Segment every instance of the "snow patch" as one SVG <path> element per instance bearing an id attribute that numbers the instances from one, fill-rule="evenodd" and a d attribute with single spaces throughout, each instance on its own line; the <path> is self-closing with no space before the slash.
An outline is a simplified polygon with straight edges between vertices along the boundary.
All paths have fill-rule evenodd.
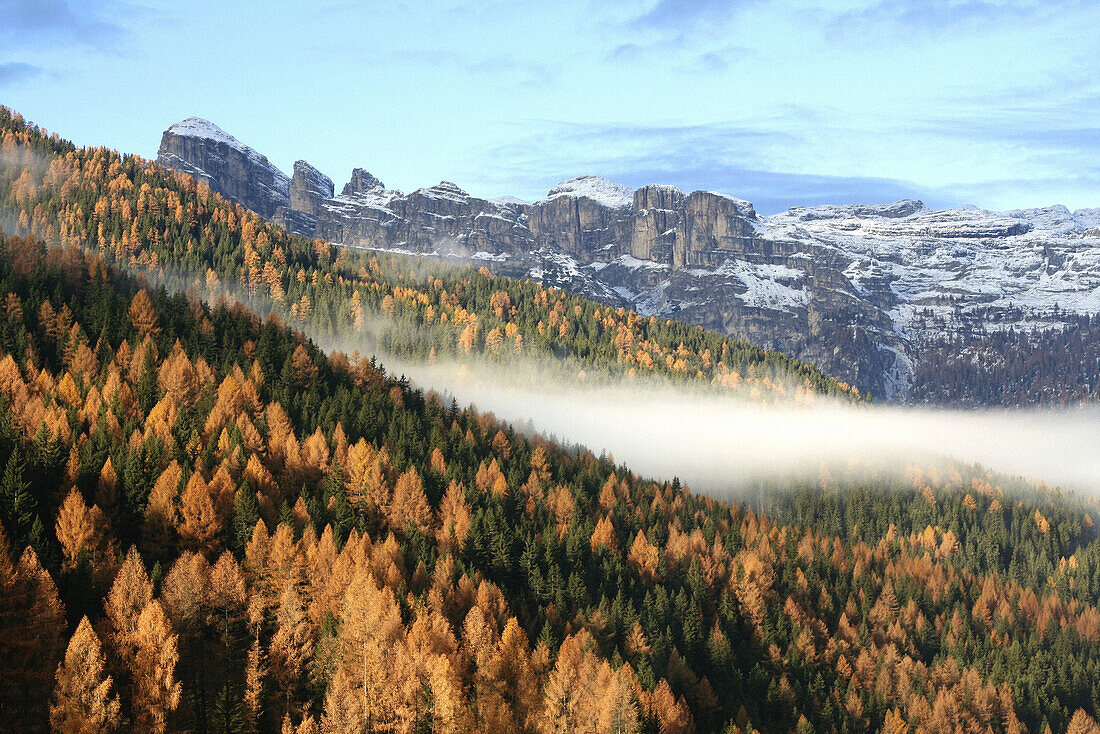
<path id="1" fill-rule="evenodd" d="M 630 187 L 600 176 L 581 176 L 562 181 L 550 191 L 544 201 L 550 201 L 561 197 L 580 198 L 588 198 L 604 206 L 615 209 L 620 209 L 632 206 L 633 202 L 633 191 Z"/>

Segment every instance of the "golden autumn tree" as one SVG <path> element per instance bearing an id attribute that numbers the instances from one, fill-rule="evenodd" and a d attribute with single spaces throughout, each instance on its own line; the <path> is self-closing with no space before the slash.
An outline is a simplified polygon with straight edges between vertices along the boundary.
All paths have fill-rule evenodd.
<path id="1" fill-rule="evenodd" d="M 436 534 L 437 540 L 442 548 L 452 550 L 463 547 L 471 525 L 471 508 L 465 497 L 465 491 L 457 481 L 452 481 L 440 503 L 439 510 L 440 521 Z"/>
<path id="2" fill-rule="evenodd" d="M 404 531 L 410 524 L 423 532 L 428 530 L 432 524 L 433 514 L 425 493 L 420 475 L 415 468 L 411 468 L 398 477 L 387 514 L 388 523 L 394 530 Z"/>
<path id="3" fill-rule="evenodd" d="M 155 482 L 149 496 L 144 515 L 143 536 L 147 548 L 157 557 L 165 557 L 175 546 L 175 529 L 179 522 L 179 513 L 177 502 L 183 477 L 182 469 L 174 459 L 165 468 Z"/>
<path id="4" fill-rule="evenodd" d="M 403 706 L 399 693 L 405 672 L 401 653 L 405 633 L 398 607 L 390 589 L 378 587 L 372 575 L 365 570 L 359 572 L 347 589 L 340 617 L 341 623 L 339 639 L 340 656 L 336 675 L 345 677 L 351 692 L 347 700 L 326 699 L 326 719 L 345 721 L 349 710 L 359 714 L 358 731 L 385 731 L 407 720 L 409 712 Z"/>
<path id="5" fill-rule="evenodd" d="M 63 570 L 74 571 L 82 562 L 87 563 L 97 583 L 104 583 L 113 575 L 115 567 L 116 544 L 110 533 L 106 518 L 97 506 L 88 507 L 80 491 L 74 488 L 68 494 L 59 511 L 55 525 L 55 531 L 64 556 Z"/>
<path id="6" fill-rule="evenodd" d="M 909 730 L 908 726 L 898 709 L 891 709 L 886 713 L 882 729 L 882 734 L 908 734 Z"/>
<path id="7" fill-rule="evenodd" d="M 545 684 L 543 696 L 543 708 L 537 721 L 538 731 L 542 734 L 564 734 L 568 732 L 594 733 L 599 703 L 599 696 L 595 686 L 598 668 L 593 650 L 593 642 L 586 630 L 565 639 L 558 651 L 556 663 Z"/>
<path id="8" fill-rule="evenodd" d="M 105 673 L 105 663 L 101 645 L 88 619 L 84 616 L 70 640 L 64 659 L 57 672 L 57 682 L 50 708 L 51 729 L 58 734 L 110 734 L 118 729 L 120 721 L 120 702 L 113 690 L 113 679 Z"/>
<path id="9" fill-rule="evenodd" d="M 1073 715 L 1066 729 L 1066 734 L 1098 734 L 1100 728 L 1095 720 L 1082 709 L 1078 709 Z"/>
<path id="10" fill-rule="evenodd" d="M 116 654 L 128 669 L 133 669 L 137 653 L 137 640 L 136 635 L 141 614 L 153 599 L 153 587 L 143 562 L 135 546 L 131 546 L 110 590 L 105 607 L 111 630 L 111 642 Z"/>
<path id="11" fill-rule="evenodd" d="M 145 290 L 139 290 L 132 300 L 129 310 L 129 316 L 134 328 L 143 336 L 157 336 L 160 332 L 157 316 L 151 300 Z"/>
<path id="12" fill-rule="evenodd" d="M 11 731 L 32 732 L 46 731 L 48 721 L 48 700 L 54 684 L 54 676 L 63 647 L 65 630 L 64 609 L 57 595 L 57 589 L 48 573 L 41 566 L 34 551 L 28 546 L 18 564 L 13 563 L 6 537 L 0 527 L 0 630 L 4 630 L 0 637 L 0 728 Z"/>
<path id="13" fill-rule="evenodd" d="M 605 661 L 601 669 L 601 680 L 603 692 L 597 710 L 596 731 L 600 734 L 637 734 L 640 730 L 640 723 L 638 707 L 635 699 L 633 683 L 625 667 L 613 672 Z"/>
<path id="14" fill-rule="evenodd" d="M 134 644 L 136 652 L 132 675 L 134 731 L 143 734 L 164 734 L 168 727 L 168 716 L 180 705 L 181 687 L 175 676 L 176 666 L 179 660 L 178 639 L 160 603 L 155 600 L 146 605 L 139 618 L 134 634 Z"/>
<path id="15" fill-rule="evenodd" d="M 276 615 L 276 628 L 269 647 L 270 668 L 280 693 L 284 713 L 289 714 L 296 694 L 300 679 L 310 658 L 313 648 L 310 629 L 300 595 L 292 584 L 287 584 L 280 595 Z"/>
<path id="16" fill-rule="evenodd" d="M 185 547 L 194 550 L 209 552 L 215 549 L 215 540 L 221 528 L 209 487 L 197 470 L 189 480 L 181 498 L 177 531 Z"/>

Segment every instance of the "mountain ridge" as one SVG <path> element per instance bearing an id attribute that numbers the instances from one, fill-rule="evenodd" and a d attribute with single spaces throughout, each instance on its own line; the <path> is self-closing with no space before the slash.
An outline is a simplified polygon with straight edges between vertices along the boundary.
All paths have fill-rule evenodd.
<path id="1" fill-rule="evenodd" d="M 346 246 L 445 257 L 483 264 L 504 275 L 530 278 L 647 315 L 679 319 L 770 347 L 814 364 L 872 394 L 894 400 L 929 392 L 913 381 L 936 370 L 921 358 L 940 351 L 922 347 L 972 338 L 973 329 L 1018 330 L 1042 335 L 1076 327 L 1065 317 L 1100 314 L 1100 209 L 1070 210 L 1061 205 L 996 213 L 970 206 L 934 211 L 919 201 L 798 207 L 761 217 L 748 201 L 712 191 L 684 192 L 673 186 L 651 184 L 634 190 L 598 176 L 568 178 L 537 202 L 474 197 L 450 181 L 406 193 L 386 188 L 380 180 L 359 167 L 337 197 L 316 185 L 320 172 L 303 162 L 288 186 L 302 193 L 272 210 L 265 186 L 253 187 L 249 180 L 268 181 L 269 175 L 259 170 L 234 180 L 231 168 L 218 166 L 224 131 L 211 124 L 210 153 L 201 150 L 206 127 L 193 123 L 185 128 L 187 143 L 170 127 L 162 141 L 160 163 L 188 174 L 197 170 L 214 188 L 293 232 Z M 280 181 L 278 169 L 250 155 L 250 164 L 271 167 L 270 180 Z M 1095 379 L 1084 380 L 1092 398 Z"/>

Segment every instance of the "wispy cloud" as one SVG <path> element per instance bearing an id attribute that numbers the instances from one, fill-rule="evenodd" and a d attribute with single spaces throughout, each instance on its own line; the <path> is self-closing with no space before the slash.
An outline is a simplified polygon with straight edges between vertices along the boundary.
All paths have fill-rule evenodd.
<path id="1" fill-rule="evenodd" d="M 705 23 L 723 23 L 733 17 L 742 9 L 755 3 L 756 0 L 659 0 L 653 7 L 633 20 L 632 25 L 637 28 L 648 29 L 666 32 L 692 30 Z"/>
<path id="2" fill-rule="evenodd" d="M 39 76 L 44 73 L 44 69 L 34 65 L 21 62 L 10 62 L 8 63 L 0 63 L 0 86 L 25 81 Z"/>
<path id="3" fill-rule="evenodd" d="M 61 45 L 78 45 L 95 48 L 108 48 L 125 40 L 127 34 L 121 25 L 104 19 L 107 9 L 103 3 L 92 0 L 82 0 L 78 3 L 71 3 L 66 0 L 0 0 L 0 37 L 11 47 L 49 47 Z"/>
<path id="4" fill-rule="evenodd" d="M 673 66 L 682 71 L 692 73 L 701 71 L 722 72 L 755 55 L 753 49 L 737 44 L 725 43 L 716 45 L 703 43 L 687 34 L 681 33 L 644 42 L 631 41 L 615 45 L 605 54 L 605 60 L 612 63 L 633 64 L 656 63 Z"/>
<path id="5" fill-rule="evenodd" d="M 821 175 L 787 171 L 767 165 L 773 150 L 798 146 L 805 142 L 801 134 L 760 127 L 724 125 L 656 126 L 543 123 L 536 139 L 525 139 L 491 152 L 500 179 L 492 185 L 512 188 L 526 196 L 537 197 L 544 193 L 530 188 L 534 182 L 542 182 L 547 190 L 560 179 L 582 174 L 603 175 L 635 187 L 651 183 L 673 184 L 688 192 L 699 189 L 720 191 L 750 200 L 763 213 L 774 213 L 795 205 L 886 202 L 904 198 L 921 198 L 933 206 L 948 203 L 938 190 L 899 180 L 872 177 Z"/>
<path id="6" fill-rule="evenodd" d="M 835 15 L 828 29 L 835 34 L 860 34 L 873 27 L 893 27 L 911 32 L 918 31 L 924 32 L 978 26 L 988 29 L 989 25 L 1000 25 L 1051 17 L 1084 6 L 1084 0 L 881 0 L 865 7 L 843 12 Z"/>

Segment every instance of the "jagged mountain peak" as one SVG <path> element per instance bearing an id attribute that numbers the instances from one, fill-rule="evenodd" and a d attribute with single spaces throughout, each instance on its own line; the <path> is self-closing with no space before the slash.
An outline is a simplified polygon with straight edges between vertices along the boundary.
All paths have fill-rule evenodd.
<path id="1" fill-rule="evenodd" d="M 164 132 L 158 152 L 158 163 L 189 174 L 211 186 L 216 191 L 269 218 L 275 215 L 277 210 L 290 204 L 290 178 L 260 153 L 237 139 L 212 122 L 201 117 L 189 117 L 172 125 Z"/>
<path id="2" fill-rule="evenodd" d="M 194 116 L 186 118 L 172 125 L 165 131 L 176 135 L 201 137 L 228 143 L 240 143 L 237 139 L 212 122 L 204 118 Z"/>
<path id="3" fill-rule="evenodd" d="M 883 204 L 857 204 L 806 206 L 796 206 L 788 208 L 787 215 L 805 221 L 831 219 L 864 218 L 878 217 L 892 219 L 896 219 L 908 217 L 925 210 L 925 206 L 922 201 L 913 199 L 905 199 Z"/>
<path id="4" fill-rule="evenodd" d="M 366 170 L 358 167 L 353 169 L 350 180 L 344 187 L 342 191 L 342 196 L 351 196 L 378 190 L 385 190 L 385 186 L 382 181 Z"/>
<path id="5" fill-rule="evenodd" d="M 363 168 L 355 168 L 341 195 L 333 197 L 331 181 L 303 161 L 296 164 L 289 205 L 271 206 L 279 198 L 277 169 L 210 123 L 196 118 L 166 132 L 161 161 L 199 178 L 293 232 L 349 246 L 470 259 L 506 274 L 533 279 L 650 316 L 676 318 L 750 340 L 812 363 L 876 396 L 901 399 L 909 390 L 929 342 L 967 335 L 968 324 L 990 321 L 996 329 L 1060 328 L 1069 324 L 1066 314 L 1100 314 L 1100 209 L 1071 211 L 1060 205 L 996 213 L 972 206 L 934 210 L 915 198 L 885 203 L 799 207 L 760 217 L 751 202 L 721 193 L 654 184 L 634 189 L 601 176 L 586 175 L 563 180 L 541 200 L 529 204 L 509 197 L 484 200 L 447 181 L 406 194 L 390 189 Z M 249 175 L 238 175 L 242 161 Z"/>

